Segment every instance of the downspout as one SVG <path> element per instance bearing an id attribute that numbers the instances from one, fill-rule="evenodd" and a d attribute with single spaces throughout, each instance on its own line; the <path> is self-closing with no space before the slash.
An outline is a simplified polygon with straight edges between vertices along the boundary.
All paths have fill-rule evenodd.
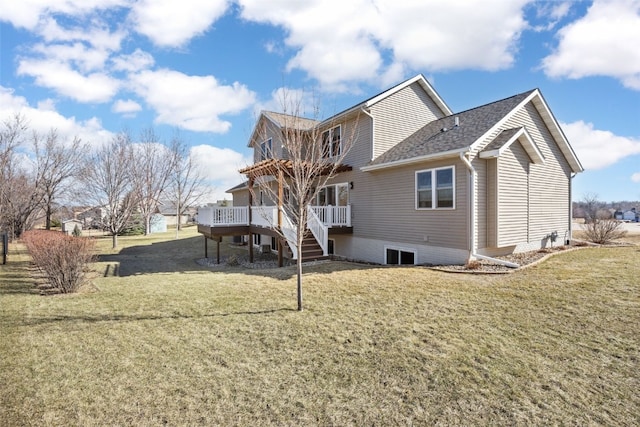
<path id="1" fill-rule="evenodd" d="M 569 221 L 568 227 L 569 233 L 568 240 L 569 245 L 573 239 L 573 208 L 572 204 L 573 204 L 572 200 L 573 178 L 577 177 L 577 173 L 573 173 L 570 177 L 569 184 L 569 214 L 568 223 Z M 565 244 L 567 244 L 567 241 L 565 241 Z"/>
<path id="2" fill-rule="evenodd" d="M 372 136 L 371 141 L 372 141 L 371 150 L 371 160 L 374 160 L 375 146 L 375 121 L 374 116 L 363 107 L 359 110 L 371 119 L 371 132 Z"/>
<path id="3" fill-rule="evenodd" d="M 519 264 L 482 255 L 477 253 L 475 233 L 475 193 L 477 172 L 469 160 L 466 156 L 470 152 L 460 152 L 460 159 L 468 169 L 470 177 L 469 184 L 469 221 L 468 225 L 469 239 L 469 248 L 470 254 L 469 258 L 476 258 L 507 266 L 511 268 L 518 268 Z"/>

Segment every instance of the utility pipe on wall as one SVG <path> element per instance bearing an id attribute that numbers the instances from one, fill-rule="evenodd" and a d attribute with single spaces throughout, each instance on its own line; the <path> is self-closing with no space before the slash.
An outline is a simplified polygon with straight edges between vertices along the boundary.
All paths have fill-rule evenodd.
<path id="1" fill-rule="evenodd" d="M 474 258 L 481 259 L 500 264 L 512 268 L 518 268 L 519 264 L 482 255 L 477 253 L 475 233 L 475 186 L 477 173 L 472 164 L 466 156 L 470 152 L 460 152 L 460 158 L 467 168 L 470 174 L 469 191 L 469 221 L 468 225 L 470 258 Z"/>

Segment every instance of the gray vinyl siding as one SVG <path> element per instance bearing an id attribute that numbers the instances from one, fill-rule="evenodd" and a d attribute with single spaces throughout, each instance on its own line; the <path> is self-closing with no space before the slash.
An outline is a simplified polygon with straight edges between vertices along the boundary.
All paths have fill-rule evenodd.
<path id="1" fill-rule="evenodd" d="M 355 183 L 350 195 L 352 201 L 353 217 L 352 221 L 354 237 L 440 247 L 445 247 L 466 250 L 468 246 L 467 223 L 467 169 L 457 158 L 446 160 L 364 173 Z M 415 171 L 448 166 L 455 166 L 455 209 L 415 210 Z"/>
<path id="2" fill-rule="evenodd" d="M 429 96 L 425 93 L 421 86 L 416 82 L 373 105 L 370 112 L 375 118 L 375 125 L 373 147 L 373 155 L 369 160 L 374 159 L 415 132 L 426 124 L 443 116 L 442 112 Z"/>
<path id="3" fill-rule="evenodd" d="M 272 150 L 274 158 L 283 158 L 282 141 L 282 133 L 280 129 L 269 120 L 268 120 L 261 116 L 260 123 L 256 126 L 257 130 L 253 141 L 250 142 L 254 150 L 254 154 L 253 159 L 255 164 L 260 161 L 260 144 L 271 137 L 272 141 Z"/>
<path id="4" fill-rule="evenodd" d="M 569 165 L 538 112 L 532 103 L 529 103 L 522 108 L 505 124 L 506 128 L 524 125 L 544 157 L 544 164 L 530 164 L 529 187 L 529 242 L 544 241 L 548 235 L 554 231 L 558 231 L 560 239 L 569 228 L 570 180 L 571 170 Z"/>
<path id="5" fill-rule="evenodd" d="M 497 160 L 498 173 L 499 179 L 497 185 L 497 202 L 498 225 L 497 246 L 502 247 L 529 241 L 528 231 L 529 195 L 529 174 L 530 158 L 519 142 L 514 142 Z"/>
<path id="6" fill-rule="evenodd" d="M 233 199 L 233 206 L 237 207 L 242 206 L 248 206 L 249 204 L 249 191 L 250 190 L 246 189 L 245 190 L 241 190 L 235 191 L 232 193 Z"/>

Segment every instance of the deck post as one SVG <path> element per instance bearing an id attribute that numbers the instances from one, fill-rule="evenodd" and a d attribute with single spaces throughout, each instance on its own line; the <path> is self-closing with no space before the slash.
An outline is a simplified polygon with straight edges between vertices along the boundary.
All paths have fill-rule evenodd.
<path id="1" fill-rule="evenodd" d="M 278 243 L 278 267 L 283 267 L 283 242 L 281 238 L 279 238 L 277 239 Z"/>
<path id="2" fill-rule="evenodd" d="M 249 239 L 248 243 L 249 247 L 248 246 L 249 254 L 249 262 L 252 263 L 254 262 L 254 258 L 253 241 L 253 233 L 249 232 Z"/>
<path id="3" fill-rule="evenodd" d="M 220 243 L 222 239 L 221 235 L 220 237 L 219 235 L 217 239 L 216 238 L 217 244 L 217 263 L 219 266 L 220 262 Z"/>
<path id="4" fill-rule="evenodd" d="M 204 243 L 205 259 L 208 259 L 208 238 L 205 234 L 204 239 Z"/>

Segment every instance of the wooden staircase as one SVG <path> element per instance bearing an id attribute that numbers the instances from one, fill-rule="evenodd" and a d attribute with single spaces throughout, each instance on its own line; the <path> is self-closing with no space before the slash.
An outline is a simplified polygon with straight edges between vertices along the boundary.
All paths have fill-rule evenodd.
<path id="1" fill-rule="evenodd" d="M 302 261 L 307 262 L 330 259 L 329 257 L 323 255 L 322 249 L 311 232 L 308 232 L 303 242 L 302 249 Z M 291 252 L 289 249 L 289 257 L 293 257 Z"/>

